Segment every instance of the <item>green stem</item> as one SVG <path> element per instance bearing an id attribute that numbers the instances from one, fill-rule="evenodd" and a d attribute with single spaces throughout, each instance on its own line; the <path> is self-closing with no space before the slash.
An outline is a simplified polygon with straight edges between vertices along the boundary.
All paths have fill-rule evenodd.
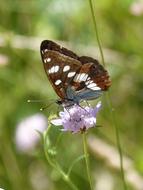
<path id="1" fill-rule="evenodd" d="M 98 33 L 97 25 L 94 12 L 92 0 L 88 0 L 89 2 L 91 12 L 92 16 L 92 18 L 93 22 L 96 35 L 97 41 L 99 48 L 100 53 L 103 65 L 105 66 L 104 56 L 103 53 L 101 44 Z"/>
<path id="2" fill-rule="evenodd" d="M 90 189 L 93 190 L 93 187 L 90 173 L 89 162 L 88 154 L 87 147 L 87 143 L 85 131 L 82 135 L 83 143 L 84 152 L 86 165 L 87 174 L 90 186 Z"/>
<path id="3" fill-rule="evenodd" d="M 45 155 L 47 160 L 51 166 L 52 167 L 56 170 L 57 170 L 58 173 L 60 173 L 63 179 L 71 188 L 71 189 L 75 190 L 79 190 L 78 189 L 75 185 L 71 180 L 68 175 L 64 172 L 57 162 L 52 160 L 49 155 L 47 150 L 46 143 L 46 138 L 51 127 L 51 124 L 48 128 L 48 129 L 45 134 L 44 137 L 44 149 Z"/>
<path id="4" fill-rule="evenodd" d="M 127 190 L 127 187 L 125 179 L 123 164 L 123 158 L 121 146 L 119 132 L 117 125 L 115 121 L 115 115 L 111 110 L 112 114 L 111 112 L 113 126 L 115 130 L 116 139 L 117 143 L 118 150 L 120 158 L 120 162 L 121 178 L 122 176 L 124 190 Z M 103 53 L 102 48 L 99 37 L 97 28 L 96 19 L 94 12 L 92 0 L 87 0 L 89 1 L 92 17 L 95 30 L 97 41 L 99 48 L 102 60 L 103 65 L 105 66 L 104 56 Z M 111 99 L 109 93 L 108 94 L 109 97 L 108 98 L 109 107 L 112 108 Z"/>
<path id="5" fill-rule="evenodd" d="M 120 163 L 121 177 L 122 177 L 124 190 L 127 190 L 127 187 L 124 173 L 123 160 L 123 155 L 121 145 L 119 132 L 115 117 L 115 114 L 112 112 L 114 111 L 110 109 L 111 111 L 112 120 L 113 126 L 115 130 L 116 140 L 117 145 L 120 159 Z M 109 108 L 111 108 L 114 109 L 113 108 L 110 95 L 108 91 L 108 104 Z"/>
<path id="6" fill-rule="evenodd" d="M 69 169 L 67 173 L 68 176 L 70 176 L 70 174 L 75 164 L 80 161 L 80 160 L 85 158 L 85 155 L 81 155 L 81 156 L 74 160 Z"/>

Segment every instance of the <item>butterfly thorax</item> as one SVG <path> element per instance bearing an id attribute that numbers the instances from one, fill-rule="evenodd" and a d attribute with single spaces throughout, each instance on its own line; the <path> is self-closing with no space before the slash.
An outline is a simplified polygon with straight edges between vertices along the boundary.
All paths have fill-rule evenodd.
<path id="1" fill-rule="evenodd" d="M 66 99 L 62 100 L 58 100 L 55 102 L 59 105 L 62 105 L 62 107 L 67 108 L 72 106 L 76 104 L 77 104 L 79 103 L 75 103 L 74 100 L 69 99 Z"/>
<path id="2" fill-rule="evenodd" d="M 63 106 L 64 107 L 70 107 L 74 105 L 75 104 L 79 104 L 80 100 L 80 99 L 77 94 L 75 94 L 74 90 L 70 87 L 72 86 L 68 86 L 65 93 L 66 94 L 64 98 L 57 100 L 56 103 Z"/>

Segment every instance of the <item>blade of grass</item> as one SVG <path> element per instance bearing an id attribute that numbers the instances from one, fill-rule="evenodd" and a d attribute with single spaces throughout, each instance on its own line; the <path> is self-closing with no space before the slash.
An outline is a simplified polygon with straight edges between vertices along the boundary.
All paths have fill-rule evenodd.
<path id="1" fill-rule="evenodd" d="M 110 95 L 108 91 L 108 98 L 107 96 L 108 105 L 111 111 L 112 124 L 115 130 L 116 140 L 119 154 L 120 160 L 120 165 L 121 175 L 123 183 L 124 190 L 127 190 L 127 188 L 124 172 L 123 161 L 123 157 L 121 145 L 119 131 L 116 121 L 115 117 L 115 113 L 113 113 L 112 109 L 112 105 Z M 99 48 L 100 53 L 101 55 L 102 63 L 105 67 L 105 62 L 103 53 L 101 43 L 99 37 L 97 26 L 95 14 L 94 12 L 92 0 L 88 0 L 89 2 L 93 22 L 96 35 L 97 41 Z"/>

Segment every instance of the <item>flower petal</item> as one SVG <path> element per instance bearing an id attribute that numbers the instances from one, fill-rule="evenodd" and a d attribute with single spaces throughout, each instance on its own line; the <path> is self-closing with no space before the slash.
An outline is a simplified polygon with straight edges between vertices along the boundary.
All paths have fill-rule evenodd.
<path id="1" fill-rule="evenodd" d="M 84 119 L 84 123 L 87 129 L 88 128 L 93 127 L 96 123 L 96 118 L 92 117 L 88 118 L 86 118 Z"/>
<path id="2" fill-rule="evenodd" d="M 99 111 L 101 108 L 101 101 L 99 101 L 96 106 L 96 107 L 91 110 L 91 113 L 93 117 L 96 117 L 96 115 Z"/>
<path id="3" fill-rule="evenodd" d="M 52 122 L 51 123 L 56 126 L 58 126 L 62 125 L 62 119 L 54 119 L 50 121 Z"/>

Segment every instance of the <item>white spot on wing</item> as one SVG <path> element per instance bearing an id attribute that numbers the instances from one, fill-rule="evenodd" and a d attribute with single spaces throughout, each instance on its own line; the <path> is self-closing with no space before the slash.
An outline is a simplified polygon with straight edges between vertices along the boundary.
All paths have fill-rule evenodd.
<path id="1" fill-rule="evenodd" d="M 85 75 L 85 73 L 81 73 L 83 74 L 80 74 L 79 79 L 79 81 L 82 81 L 82 79 Z"/>
<path id="2" fill-rule="evenodd" d="M 76 82 L 86 81 L 88 76 L 88 74 L 84 73 L 80 74 L 77 74 L 74 80 Z"/>
<path id="3" fill-rule="evenodd" d="M 59 85 L 62 81 L 58 79 L 58 80 L 55 81 L 55 85 Z"/>
<path id="4" fill-rule="evenodd" d="M 96 90 L 94 91 L 98 90 L 101 90 L 101 88 L 97 86 L 93 87 L 92 86 L 91 90 Z"/>
<path id="5" fill-rule="evenodd" d="M 44 61 L 44 63 L 50 62 L 51 60 L 51 58 L 45 58 Z"/>
<path id="6" fill-rule="evenodd" d="M 50 73 L 54 73 L 55 69 L 55 66 L 53 66 L 52 68 L 51 66 Z"/>
<path id="7" fill-rule="evenodd" d="M 74 76 L 74 81 L 77 82 L 79 80 L 80 74 L 76 74 L 75 78 Z"/>
<path id="8" fill-rule="evenodd" d="M 69 71 L 67 70 L 70 70 L 70 66 L 68 65 L 67 65 L 65 67 L 64 65 L 63 72 Z"/>
<path id="9" fill-rule="evenodd" d="M 88 73 L 87 75 L 86 73 L 83 79 L 83 81 L 86 81 L 88 77 Z"/>
<path id="10" fill-rule="evenodd" d="M 54 67 L 54 71 L 55 73 L 59 71 L 59 66 L 58 65 Z"/>
<path id="11" fill-rule="evenodd" d="M 59 71 L 59 66 L 57 65 L 52 67 L 51 66 L 51 70 L 50 68 L 48 72 L 51 73 L 55 73 Z"/>
<path id="12" fill-rule="evenodd" d="M 46 57 L 44 60 L 44 63 L 48 62 L 47 61 Z"/>
<path id="13" fill-rule="evenodd" d="M 86 81 L 86 80 L 88 76 L 86 73 L 82 73 L 81 75 L 80 73 L 79 81 Z"/>
<path id="14" fill-rule="evenodd" d="M 101 88 L 97 86 L 97 84 L 92 81 L 92 82 L 91 84 L 91 80 L 90 83 L 87 85 L 86 83 L 87 87 L 88 88 L 92 90 L 96 90 L 94 91 L 98 90 L 101 90 Z"/>
<path id="15" fill-rule="evenodd" d="M 51 60 L 51 58 L 47 58 L 47 62 L 50 62 Z"/>
<path id="16" fill-rule="evenodd" d="M 49 50 L 47 49 L 43 50 L 46 52 Z"/>
<path id="17" fill-rule="evenodd" d="M 92 83 L 88 85 L 87 88 L 92 88 L 97 86 L 96 83 Z"/>
<path id="18" fill-rule="evenodd" d="M 88 85 L 93 83 L 93 80 L 89 80 L 88 82 L 87 80 L 85 84 Z"/>
<path id="19" fill-rule="evenodd" d="M 76 72 L 69 72 L 67 76 L 68 78 L 69 76 L 69 78 L 74 76 Z"/>

